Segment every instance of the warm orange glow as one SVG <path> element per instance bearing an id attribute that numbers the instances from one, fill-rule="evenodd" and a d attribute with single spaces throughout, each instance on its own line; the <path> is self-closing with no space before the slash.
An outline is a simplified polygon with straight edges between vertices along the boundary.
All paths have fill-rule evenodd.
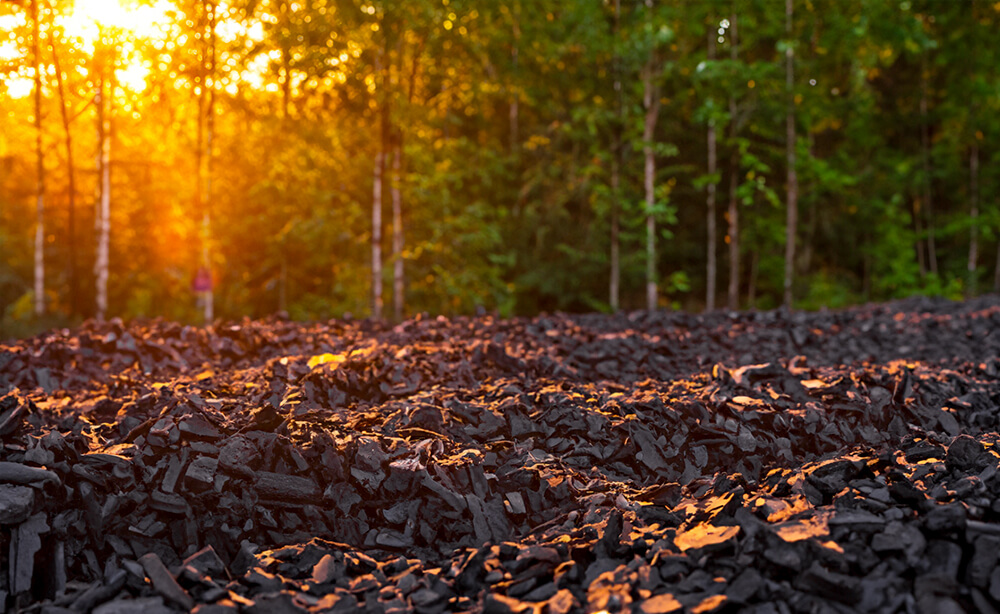
<path id="1" fill-rule="evenodd" d="M 6 89 L 8 95 L 13 98 L 22 98 L 30 95 L 33 89 L 33 74 L 27 62 L 23 62 L 19 70 L 10 74 L 1 81 Z M 0 33 L 7 32 L 12 32 L 17 28 L 23 28 L 26 24 L 25 13 L 13 7 L 7 7 L 0 5 Z M 16 39 L 12 37 L 0 41 L 0 62 L 13 64 L 22 57 Z"/>
<path id="2" fill-rule="evenodd" d="M 176 10 L 173 3 L 166 0 L 159 0 L 150 4 L 138 4 L 125 0 L 124 4 L 119 0 L 75 0 L 71 12 L 57 17 L 57 23 L 64 28 L 67 36 L 78 38 L 83 41 L 88 51 L 92 51 L 95 44 L 100 37 L 102 28 L 116 28 L 124 31 L 127 35 L 142 38 L 156 38 L 164 33 L 163 27 L 168 21 L 168 12 Z"/>
<path id="3" fill-rule="evenodd" d="M 58 16 L 55 23 L 63 29 L 66 36 L 77 41 L 80 48 L 91 54 L 104 36 L 119 34 L 126 40 L 162 38 L 166 36 L 169 19 L 168 14 L 175 9 L 174 4 L 166 0 L 158 0 L 151 4 L 137 4 L 133 2 L 118 0 L 76 0 L 70 12 Z M 123 57 L 119 57 L 116 78 L 124 87 L 137 92 L 145 89 L 149 68 L 136 58 L 130 58 L 123 53 Z"/>

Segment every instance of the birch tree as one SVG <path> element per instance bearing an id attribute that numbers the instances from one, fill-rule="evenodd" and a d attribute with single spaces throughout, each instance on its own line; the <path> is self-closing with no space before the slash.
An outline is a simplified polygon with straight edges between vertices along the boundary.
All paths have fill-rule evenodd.
<path id="1" fill-rule="evenodd" d="M 717 147 L 715 119 L 711 114 L 713 109 L 709 107 L 709 113 L 707 133 L 707 163 L 708 181 L 706 186 L 707 246 L 706 297 L 706 310 L 710 311 L 715 309 L 716 279 L 717 270 L 716 257 L 717 244 L 716 215 L 716 195 Z M 716 24 L 709 23 L 707 59 L 709 63 L 714 62 L 716 47 Z"/>
<path id="2" fill-rule="evenodd" d="M 787 98 L 786 125 L 787 192 L 785 261 L 784 284 L 784 306 L 790 310 L 793 305 L 793 292 L 792 288 L 794 272 L 796 230 L 798 213 L 798 187 L 796 169 L 796 136 L 795 113 L 794 74 L 793 15 L 793 0 L 786 0 L 786 22 L 785 26 L 786 42 L 786 94 Z"/>
<path id="3" fill-rule="evenodd" d="M 78 282 L 76 272 L 76 209 L 75 198 L 76 194 L 75 169 L 71 123 L 61 64 L 59 59 L 58 44 L 54 34 L 55 28 L 51 26 L 50 33 L 50 43 L 60 105 L 60 113 L 63 127 L 67 169 L 68 214 L 67 219 L 68 250 L 69 254 L 68 273 L 70 288 L 69 307 L 70 315 L 75 315 L 79 309 L 79 297 Z"/>
<path id="4" fill-rule="evenodd" d="M 729 246 L 729 278 L 727 298 L 727 305 L 730 310 L 736 310 L 739 306 L 740 242 L 739 207 L 737 190 L 739 181 L 739 150 L 737 142 L 738 131 L 737 118 L 737 104 L 735 94 L 731 94 L 729 98 L 731 150 L 729 166 L 729 198 L 727 214 Z M 730 46 L 730 56 L 735 69 L 738 59 L 738 44 L 737 13 L 733 11 L 729 24 Z"/>
<path id="5" fill-rule="evenodd" d="M 928 109 L 928 92 L 926 54 L 926 50 L 922 59 L 921 76 L 920 114 L 921 118 L 921 160 L 923 171 L 922 183 L 923 193 L 923 213 L 925 219 L 927 238 L 927 263 L 930 274 L 938 275 L 938 262 L 936 245 L 932 182 L 931 165 L 931 152 L 930 123 Z"/>
<path id="6" fill-rule="evenodd" d="M 113 49 L 103 49 L 110 56 L 101 65 L 97 82 L 98 91 L 95 100 L 98 111 L 99 164 L 100 176 L 100 198 L 95 223 L 97 238 L 97 248 L 94 269 L 96 281 L 96 310 L 95 317 L 99 320 L 103 320 L 107 314 L 108 306 L 107 290 L 109 270 L 111 186 L 111 161 L 112 117 L 114 109 L 115 78 L 114 74 L 115 64 Z M 103 46 L 104 31 L 100 35 Z"/>
<path id="7" fill-rule="evenodd" d="M 970 207 L 969 218 L 970 232 L 967 268 L 966 298 L 970 298 L 976 295 L 977 277 L 978 253 L 979 243 L 978 239 L 979 209 L 979 147 L 974 133 L 969 155 L 969 197 Z"/>
<path id="8" fill-rule="evenodd" d="M 405 290 L 404 277 L 404 264 L 402 254 L 404 237 L 403 232 L 401 192 L 400 186 L 402 158 L 401 143 L 395 142 L 392 149 L 392 167 L 391 190 L 393 229 L 392 253 L 393 259 L 393 311 L 394 319 L 397 323 L 403 319 Z"/>
<path id="9" fill-rule="evenodd" d="M 381 132 L 373 165 L 373 178 L 371 220 L 372 229 L 371 240 L 371 277 L 372 299 L 372 318 L 381 319 L 383 314 L 382 250 L 382 217 L 383 177 L 385 164 L 388 123 L 388 103 L 385 90 L 388 83 L 387 72 L 389 68 L 382 66 L 388 62 L 386 45 L 382 50 L 383 56 L 376 64 L 376 73 L 381 73 L 382 78 L 380 90 L 382 99 L 380 113 Z"/>
<path id="10" fill-rule="evenodd" d="M 621 276 L 620 253 L 620 226 L 621 172 L 623 149 L 622 133 L 624 124 L 624 111 L 621 75 L 622 70 L 618 39 L 621 19 L 621 0 L 615 0 L 612 36 L 614 50 L 612 62 L 614 107 L 615 107 L 615 119 L 613 128 L 611 162 L 610 259 L 609 306 L 614 313 L 620 309 L 620 282 Z"/>
<path id="11" fill-rule="evenodd" d="M 207 12 L 208 21 L 207 54 L 203 50 L 201 88 L 199 94 L 199 111 L 204 107 L 204 112 L 200 113 L 199 122 L 204 122 L 204 146 L 199 158 L 199 202 L 202 209 L 201 241 L 202 245 L 201 265 L 207 273 L 208 287 L 202 294 L 203 320 L 208 325 L 214 318 L 214 293 L 210 247 L 211 237 L 212 173 L 212 154 L 215 125 L 214 120 L 216 71 L 216 3 L 211 0 L 205 0 L 202 5 L 203 11 Z M 287 102 L 283 107 L 287 112 Z"/>
<path id="12" fill-rule="evenodd" d="M 646 308 L 650 311 L 656 310 L 658 299 L 658 284 L 656 251 L 655 186 L 656 161 L 653 141 L 661 104 L 658 78 L 662 67 L 662 61 L 658 52 L 655 37 L 655 25 L 653 21 L 653 0 L 645 0 L 648 15 L 649 41 L 648 59 L 642 71 L 643 91 L 643 106 L 645 113 L 643 127 L 644 183 L 646 223 Z"/>
<path id="13" fill-rule="evenodd" d="M 45 228 L 44 222 L 45 196 L 45 175 L 43 141 L 42 98 L 42 65 L 40 57 L 39 30 L 40 11 L 38 5 L 40 0 L 32 0 L 31 5 L 32 39 L 32 50 L 34 81 L 34 119 L 36 143 L 36 220 L 34 246 L 34 311 L 36 316 L 40 317 L 45 314 L 45 269 L 44 250 Z"/>

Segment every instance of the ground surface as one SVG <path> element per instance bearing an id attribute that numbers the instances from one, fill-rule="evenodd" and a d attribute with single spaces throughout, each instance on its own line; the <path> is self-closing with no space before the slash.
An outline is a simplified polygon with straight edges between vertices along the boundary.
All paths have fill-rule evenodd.
<path id="1" fill-rule="evenodd" d="M 660 314 L 545 316 L 532 319 L 416 319 L 394 328 L 353 321 L 306 325 L 272 320 L 193 328 L 163 322 L 90 324 L 0 347 L 0 607 L 30 606 L 43 612 L 262 612 L 551 612 L 598 611 L 681 612 L 991 612 L 1000 605 L 1000 436 L 1000 299 L 986 298 L 963 304 L 921 299 L 832 313 Z"/>

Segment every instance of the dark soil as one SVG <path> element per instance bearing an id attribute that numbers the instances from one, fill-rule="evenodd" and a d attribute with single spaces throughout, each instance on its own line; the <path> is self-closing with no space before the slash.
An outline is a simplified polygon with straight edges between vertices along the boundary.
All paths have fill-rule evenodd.
<path id="1" fill-rule="evenodd" d="M 509 612 L 995 612 L 1000 606 L 1000 298 L 960 303 L 922 299 L 828 313 L 557 315 L 530 319 L 418 318 L 393 328 L 370 322 L 293 323 L 275 319 L 195 328 L 167 322 L 86 324 L 0 347 L 0 611 L 83 612 Z"/>

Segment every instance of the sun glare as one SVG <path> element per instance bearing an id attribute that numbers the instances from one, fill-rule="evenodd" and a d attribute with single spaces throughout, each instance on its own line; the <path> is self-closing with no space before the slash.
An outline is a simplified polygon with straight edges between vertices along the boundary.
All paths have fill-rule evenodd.
<path id="1" fill-rule="evenodd" d="M 171 2 L 160 0 L 151 4 L 138 5 L 128 2 L 124 5 L 118 0 L 76 0 L 71 11 L 56 20 L 64 28 L 67 35 L 81 40 L 88 51 L 92 51 L 100 36 L 102 29 L 109 28 L 120 29 L 127 37 L 154 38 L 164 35 L 163 27 L 169 20 L 167 14 L 174 8 Z"/>
<path id="2" fill-rule="evenodd" d="M 161 39 L 168 36 L 171 12 L 175 10 L 173 3 L 167 0 L 157 0 L 151 3 L 139 4 L 126 0 L 76 0 L 68 11 L 57 15 L 54 22 L 76 46 L 88 54 L 92 54 L 103 36 L 112 35 L 119 39 L 115 46 L 119 53 L 115 75 L 118 82 L 131 91 L 140 92 L 145 89 L 149 69 L 135 51 L 134 41 L 138 39 Z M 2 83 L 7 95 L 12 98 L 22 98 L 30 95 L 34 88 L 32 68 L 15 38 L 4 40 L 0 39 L 0 61 L 27 60 L 18 71 L 7 76 Z M 16 27 L 24 27 L 26 23 L 24 12 L 0 13 L 0 32 L 13 32 Z"/>
<path id="3" fill-rule="evenodd" d="M 172 0 L 76 0 L 70 6 L 56 15 L 54 22 L 69 44 L 91 56 L 102 44 L 114 45 L 116 66 L 115 77 L 120 86 L 135 93 L 144 92 L 152 65 L 137 43 L 141 41 L 162 42 L 167 49 L 186 44 L 186 35 L 177 36 L 176 21 L 180 12 Z M 10 9 L 0 0 L 0 62 L 20 64 L 20 69 L 0 78 L 0 91 L 10 98 L 22 98 L 31 95 L 34 85 L 30 54 L 26 49 L 30 41 L 19 41 L 13 34 L 4 40 L 3 32 L 23 31 L 27 25 L 26 13 L 18 8 Z M 262 54 L 250 61 L 248 69 L 231 71 L 227 77 L 222 77 L 223 89 L 234 96 L 242 83 L 256 89 L 264 88 L 277 92 L 277 85 L 265 84 L 270 62 L 277 56 Z M 217 29 L 218 40 L 225 45 L 241 39 L 249 46 L 264 39 L 263 23 L 259 21 L 248 23 L 225 17 L 230 10 L 227 2 L 218 2 L 220 17 Z M 224 55 L 219 62 L 226 63 Z"/>
<path id="4" fill-rule="evenodd" d="M 74 38 L 87 53 L 92 53 L 104 34 L 117 32 L 126 42 L 137 39 L 155 39 L 165 35 L 165 26 L 169 23 L 168 13 L 173 7 L 172 3 L 162 0 L 149 4 L 138 5 L 131 3 L 123 4 L 117 0 L 76 0 L 71 11 L 57 18 L 58 25 L 62 27 L 67 37 Z M 118 82 L 132 91 L 140 92 L 145 89 L 149 68 L 138 58 L 125 55 L 134 48 L 129 43 L 120 47 L 123 57 L 118 58 L 118 67 L 115 73 Z"/>

